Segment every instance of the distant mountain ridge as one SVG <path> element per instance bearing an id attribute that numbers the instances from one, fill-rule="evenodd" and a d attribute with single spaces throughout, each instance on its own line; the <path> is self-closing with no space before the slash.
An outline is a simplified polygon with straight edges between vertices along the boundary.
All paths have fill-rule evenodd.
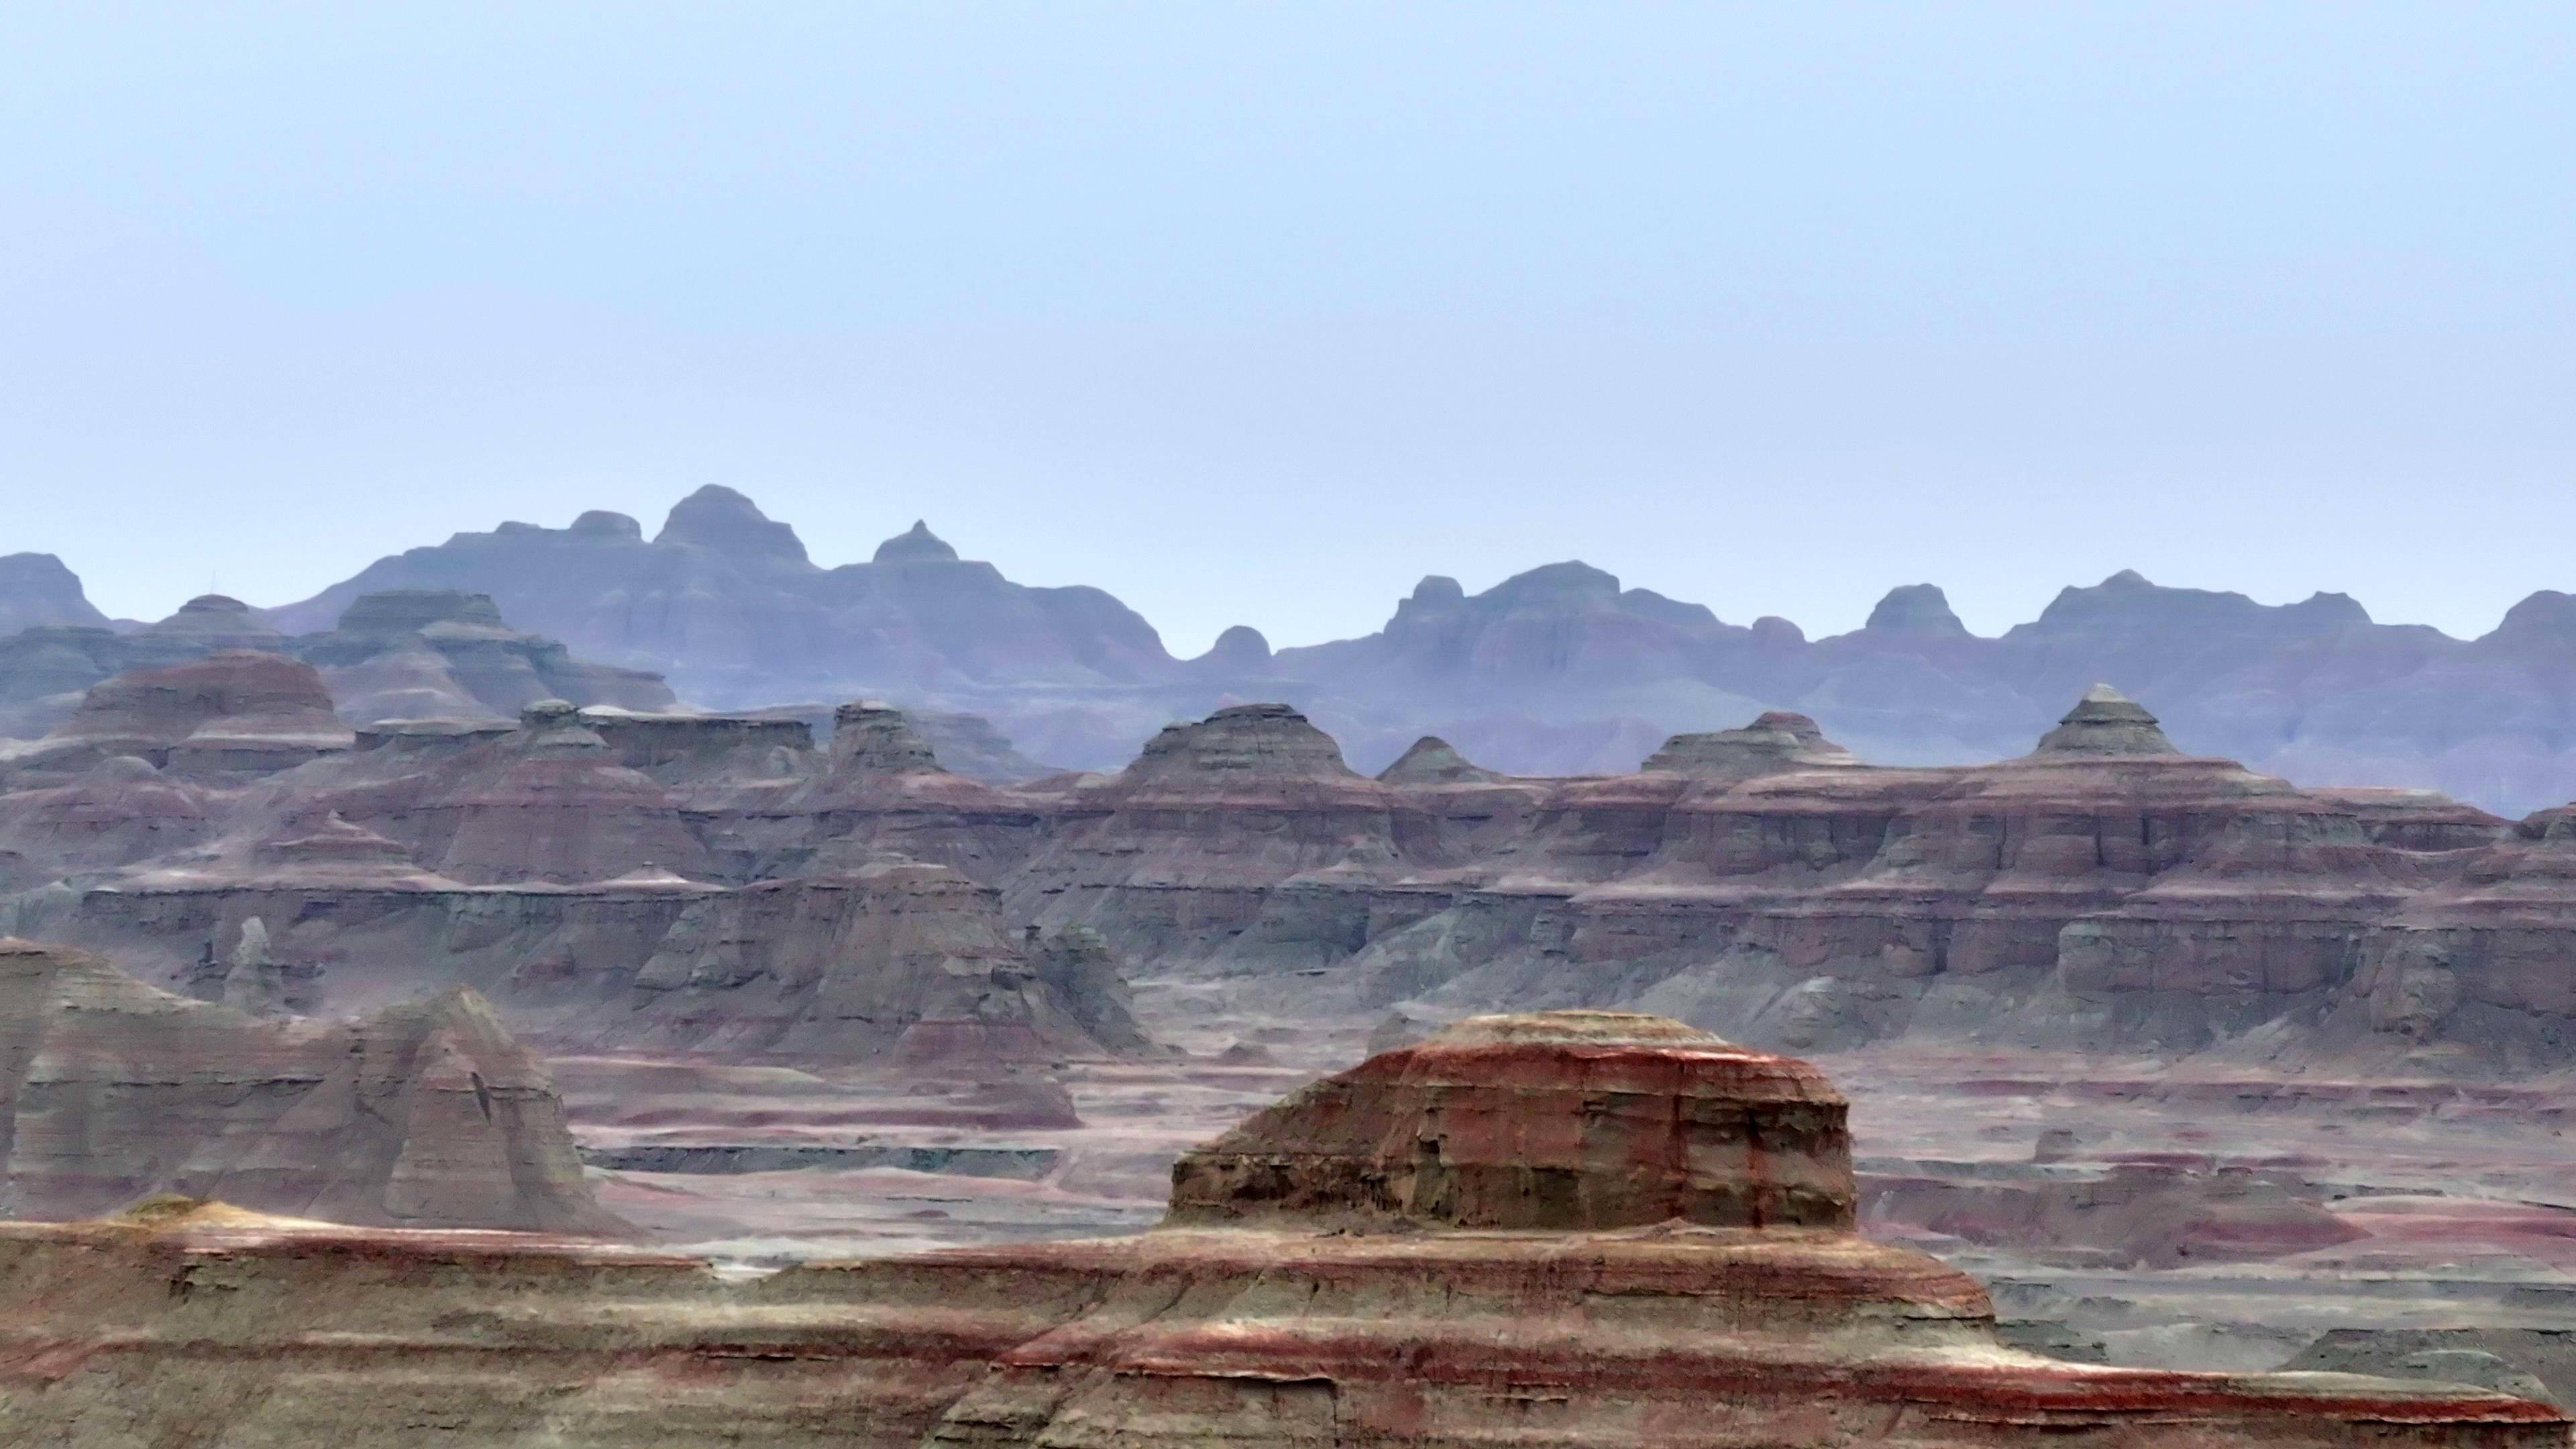
<path id="1" fill-rule="evenodd" d="M 1427 576 L 1369 636 L 1274 651 L 1256 629 L 1237 626 L 1202 657 L 1175 659 L 1147 621 L 1102 589 L 1027 587 L 958 552 L 919 521 L 860 563 L 817 565 L 793 530 L 735 491 L 710 485 L 682 500 L 650 539 L 634 518 L 596 510 L 559 529 L 514 522 L 382 559 L 308 600 L 264 611 L 266 623 L 290 635 L 327 631 L 361 595 L 419 589 L 489 595 L 514 627 L 565 643 L 578 658 L 661 673 L 689 704 L 728 709 L 864 697 L 989 717 L 1025 755 L 1085 769 L 1116 766 L 1167 722 L 1245 700 L 1287 700 L 1336 734 L 1362 769 L 1380 768 L 1428 732 L 1492 767 L 1537 774 L 1629 769 L 1671 733 L 1719 728 L 1767 710 L 1796 710 L 1874 759 L 1921 764 L 1999 758 L 2018 750 L 2083 686 L 2105 678 L 2152 705 L 2183 744 L 2302 781 L 2435 787 L 2512 814 L 2576 797 L 2576 597 L 2535 592 L 2484 637 L 2461 641 L 2424 626 L 2382 624 L 2341 593 L 2274 607 L 2235 593 L 2162 587 L 2131 571 L 2062 591 L 2038 618 L 1992 638 L 1971 634 L 1930 582 L 1891 589 L 1859 631 L 1816 639 L 1776 616 L 1737 625 L 1574 560 L 1543 565 L 1473 595 L 1447 576 Z M 42 554 L 0 559 L 0 623 L 101 625 L 67 569 Z"/>

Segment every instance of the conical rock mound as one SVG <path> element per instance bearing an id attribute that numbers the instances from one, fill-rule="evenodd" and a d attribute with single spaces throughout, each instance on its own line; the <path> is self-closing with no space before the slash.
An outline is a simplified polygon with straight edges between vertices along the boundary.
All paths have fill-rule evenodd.
<path id="1" fill-rule="evenodd" d="M 1493 783 L 1507 778 L 1502 773 L 1476 766 L 1447 741 L 1436 736 L 1423 736 L 1376 777 L 1381 783 L 1396 785 L 1433 785 Z"/>
<path id="2" fill-rule="evenodd" d="M 2040 739 L 2034 755 L 2173 755 L 2179 753 L 2162 731 L 2155 716 L 2109 684 L 2098 683 L 2090 687 L 2054 729 Z"/>

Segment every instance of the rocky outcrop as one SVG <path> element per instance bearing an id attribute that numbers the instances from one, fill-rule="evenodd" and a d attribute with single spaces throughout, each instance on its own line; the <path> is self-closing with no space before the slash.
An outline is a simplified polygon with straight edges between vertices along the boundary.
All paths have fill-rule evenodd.
<path id="1" fill-rule="evenodd" d="M 1769 712 L 1742 729 L 1676 737 L 1639 773 L 1566 779 L 1498 775 L 1430 742 L 1380 780 L 1350 770 L 1331 737 L 1284 704 L 1238 705 L 1162 731 L 1125 771 L 999 787 L 951 773 L 901 712 L 877 703 L 844 707 L 827 748 L 812 748 L 797 721 L 531 707 L 514 730 L 394 737 L 235 803 L 171 796 L 130 765 L 86 784 L 182 820 L 156 859 L 151 833 L 73 824 L 91 805 L 22 791 L 0 834 L 16 889 L 81 875 L 75 938 L 171 961 L 148 920 L 183 948 L 171 968 L 221 959 L 243 918 L 264 917 L 291 961 L 328 954 L 289 922 L 318 911 L 322 932 L 396 915 L 370 948 L 453 969 L 517 1013 L 557 997 L 488 974 L 500 940 L 585 982 L 625 981 L 671 931 L 697 896 L 848 877 L 897 861 L 940 867 L 998 897 L 995 930 L 1089 928 L 1122 967 L 1212 981 L 1295 973 L 1320 1005 L 1433 1020 L 1506 1005 L 1648 1006 L 1740 1040 L 1813 1051 L 1912 1037 L 2035 1047 L 2326 1056 L 2453 1075 L 2545 1064 L 2576 1020 L 2548 967 L 2576 928 L 2562 907 L 2570 826 L 2547 814 L 2519 828 L 2428 793 L 2302 790 L 2229 761 L 2180 753 L 2145 707 L 2097 688 L 2029 753 L 1979 767 L 1891 768 L 1863 764 L 1804 717 Z M 271 847 L 336 816 L 400 849 L 399 871 L 321 878 Z M 749 1011 L 737 993 L 721 1004 L 750 1042 L 825 1041 L 798 995 Z M 828 1051 L 877 1052 L 885 1034 L 871 1025 Z M 464 902 L 494 925 L 463 931 Z"/>
<path id="2" fill-rule="evenodd" d="M 1225 951 L 1278 968 L 1340 958 L 1363 943 L 1368 912 L 1365 895 L 1353 889 L 1394 869 L 1413 819 L 1397 792 L 1348 769 L 1332 739 L 1287 705 L 1255 704 L 1221 709 L 1204 720 L 1166 727 L 1118 775 L 1080 781 L 1053 807 L 1059 822 L 1036 855 L 1010 877 L 1006 896 L 1016 912 L 1050 924 L 1090 924 L 1129 958 L 1203 961 Z"/>
<path id="3" fill-rule="evenodd" d="M 284 653 L 285 638 L 277 628 L 239 599 L 211 594 L 190 599 L 169 617 L 125 635 L 125 651 L 130 667 L 166 666 L 200 658 L 218 651 L 244 649 Z"/>
<path id="4" fill-rule="evenodd" d="M 788 525 L 769 519 L 739 492 L 712 485 L 681 501 L 650 543 L 619 521 L 595 520 L 559 531 L 515 523 L 382 560 L 318 596 L 275 612 L 287 629 L 321 630 L 362 594 L 391 589 L 463 589 L 493 597 L 507 618 L 565 643 L 582 656 L 662 672 L 695 702 L 726 708 L 905 692 L 971 701 L 984 681 L 1064 686 L 1127 685 L 1162 676 L 1176 667 L 1149 625 L 1097 588 L 1033 588 L 1011 583 L 989 564 L 964 560 L 923 526 L 889 541 L 870 562 L 819 568 Z"/>
<path id="5" fill-rule="evenodd" d="M 22 552 L 0 556 L 0 636 L 39 626 L 72 626 L 105 629 L 110 620 L 88 601 L 78 577 L 53 554 Z"/>
<path id="6" fill-rule="evenodd" d="M 366 1224 L 588 1232 L 622 1230 L 593 1202 L 551 1084 L 478 996 L 457 989 L 342 1024 L 283 1018 L 173 996 L 125 976 L 94 956 L 0 939 L 0 1155 L 6 1162 L 6 1202 L 11 1216 L 69 1218 L 107 1212 L 152 1192 L 218 1197 L 262 1210 Z"/>
<path id="7" fill-rule="evenodd" d="M 1658 1021 L 1499 1021 L 1337 1077 L 1259 1118 L 1250 1162 L 1238 1133 L 1183 1162 L 1166 1223 L 1136 1238 L 955 1250 L 722 1281 L 684 1258 L 282 1224 L 201 1208 L 154 1221 L 0 1229 L 0 1309 L 21 1352 L 0 1388 L 12 1426 L 42 1438 L 105 1422 L 157 1440 L 213 1422 L 239 1442 L 664 1442 L 750 1438 L 767 1444 L 1472 1445 L 1917 1445 L 1941 1449 L 2089 1441 L 2159 1449 L 2211 1444 L 2317 1446 L 2380 1438 L 2434 1449 L 2563 1446 L 2570 1423 L 2552 1406 L 2490 1390 L 2359 1377 L 2185 1374 L 2063 1363 L 2003 1346 L 1984 1290 L 1940 1262 L 1851 1234 L 1838 1098 L 1810 1067 L 1728 1047 Z M 1249 1191 L 1265 1210 L 1206 1225 L 1210 1203 L 1240 1204 Z M 1757 1134 L 1776 1121 L 1799 1145 L 1776 1163 Z M 1816 1213 L 1749 1222 L 1748 1211 L 1802 1201 Z"/>
<path id="8" fill-rule="evenodd" d="M 2041 738 L 2035 752 L 2042 755 L 2180 755 L 2151 714 L 2107 683 L 2092 685 L 2052 731 Z"/>
<path id="9" fill-rule="evenodd" d="M 1814 720 L 1799 714 L 1778 711 L 1765 713 L 1746 728 L 1675 736 L 1640 766 L 1647 773 L 1670 773 L 1715 780 L 1739 780 L 1799 769 L 1859 765 L 1858 756 L 1825 738 Z"/>
<path id="10" fill-rule="evenodd" d="M 1113 768 L 1161 723 L 1252 697 L 1287 700 L 1338 736 L 1354 762 L 1375 771 L 1427 732 L 1510 774 L 1623 773 L 1670 735 L 1704 733 L 1771 709 L 1807 715 L 1868 759 L 1955 765 L 2019 752 L 2088 681 L 2111 678 L 2156 703 L 2182 746 L 2300 781 L 2434 788 L 2516 814 L 2576 795 L 2576 697 L 2555 684 L 2576 654 L 2576 611 L 2560 591 L 2534 592 L 2475 640 L 2374 621 L 2357 601 L 2333 592 L 2274 607 L 2234 593 L 2160 586 L 2131 570 L 2061 593 L 2036 619 L 1991 638 L 1969 633 L 1934 583 L 1890 589 L 1859 630 L 1816 639 L 1775 615 L 1742 626 L 1573 560 L 1528 570 L 1472 596 L 1452 577 L 1428 575 L 1373 635 L 1274 652 L 1251 626 L 1235 626 L 1199 659 L 1173 659 L 1149 625 L 1100 589 L 1018 586 L 916 523 L 860 563 L 819 567 L 790 529 L 732 490 L 711 486 L 681 501 L 651 540 L 632 517 L 592 510 L 560 530 L 513 522 L 382 560 L 315 598 L 268 612 L 288 636 L 327 634 L 363 595 L 399 591 L 489 596 L 508 619 L 610 665 L 663 672 L 696 704 L 740 711 L 800 699 L 890 698 L 918 713 L 978 714 L 1036 758 L 1085 769 Z M 79 599 L 77 582 L 44 555 L 14 555 L 19 597 L 49 601 L 0 614 L 0 732 L 41 734 L 89 683 L 172 658 L 134 651 Z M 639 681 L 548 679 L 529 687 L 514 666 L 479 684 L 419 649 L 399 650 L 362 677 L 331 679 L 354 723 L 458 712 L 465 698 L 504 718 L 538 696 L 661 710 Z M 210 597 L 180 611 L 250 627 Z M 154 628 L 172 639 L 218 620 L 176 617 Z M 999 779 L 951 749 L 950 768 Z M 7 635 L 13 618 L 34 622 L 33 638 Z"/>
<path id="11" fill-rule="evenodd" d="M 682 853 L 639 832 L 641 821 L 696 849 L 669 807 L 635 809 L 645 777 L 596 758 L 602 747 L 560 740 L 577 715 L 538 715 L 479 769 L 470 755 L 430 772 L 447 783 L 428 788 L 415 779 L 331 797 L 381 830 L 332 809 L 290 820 L 242 860 L 187 858 L 121 874 L 82 895 L 66 928 L 77 938 L 146 962 L 206 1000 L 266 989 L 264 967 L 288 1006 L 347 1012 L 398 999 L 425 981 L 469 985 L 497 1002 L 530 1037 L 555 1047 L 671 1048 L 807 1062 L 851 1064 L 898 1054 L 965 1077 L 1064 1058 L 1139 1053 L 1150 1045 L 1131 1013 L 1118 959 L 1097 932 L 1016 930 L 1005 921 L 998 890 L 943 866 L 890 855 L 732 888 L 633 857 Z"/>
<path id="12" fill-rule="evenodd" d="M 1505 778 L 1502 774 L 1476 766 L 1446 741 L 1435 736 L 1426 736 L 1416 742 L 1376 777 L 1380 783 L 1391 785 L 1434 785 L 1493 784 Z"/>
<path id="13" fill-rule="evenodd" d="M 469 883 L 542 882 L 565 884 L 604 881 L 649 868 L 702 878 L 712 869 L 703 846 L 683 827 L 673 796 L 649 776 L 620 763 L 605 741 L 568 702 L 545 699 L 523 710 L 518 730 L 440 767 L 378 789 L 355 792 L 331 802 L 348 818 L 407 842 L 415 857 L 450 878 Z"/>
<path id="14" fill-rule="evenodd" d="M 185 664 L 128 673 L 91 688 L 74 714 L 46 737 L 43 751 L 29 761 L 51 770 L 83 767 L 96 761 L 129 755 L 182 776 L 224 777 L 270 773 L 350 749 L 355 737 L 334 715 L 332 697 L 314 668 L 279 655 L 229 649 Z"/>
<path id="15" fill-rule="evenodd" d="M 249 650 L 313 662 L 342 719 L 353 726 L 405 719 L 504 720 L 535 699 L 561 697 L 585 704 L 649 710 L 669 709 L 674 698 L 659 676 L 577 660 L 557 641 L 509 629 L 490 597 L 451 590 L 412 590 L 360 596 L 330 630 L 293 637 L 237 599 L 212 594 L 192 599 L 169 618 L 118 635 L 103 629 L 50 626 L 0 638 L 0 734 L 40 735 L 70 717 L 84 690 L 119 674 L 191 664 L 219 653 Z"/>
<path id="16" fill-rule="evenodd" d="M 0 793 L 0 890 L 21 889 L 132 864 L 197 845 L 214 829 L 214 803 L 201 785 L 172 777 L 137 755 L 104 757 L 64 782 Z"/>
<path id="17" fill-rule="evenodd" d="M 562 699 L 578 704 L 657 712 L 674 706 L 674 697 L 658 675 L 577 660 L 559 641 L 510 629 L 490 595 L 449 590 L 399 590 L 358 596 L 329 632 L 301 637 L 290 647 L 322 669 L 348 721 L 365 724 L 404 719 L 506 719 L 539 700 Z"/>
<path id="18" fill-rule="evenodd" d="M 1583 1011 L 1471 1019 L 1306 1089 L 1181 1159 L 1175 1167 L 1170 1222 L 1203 1224 L 1334 1219 L 1386 1226 L 1588 1232 L 1678 1222 L 1710 1226 L 1850 1229 L 1856 1221 L 1845 1101 L 1806 1064 L 1744 1051 L 1674 1021 L 1626 1014 Z"/>
<path id="19" fill-rule="evenodd" d="M 654 1040 L 696 1049 L 826 1060 L 863 1060 L 902 1045 L 912 1064 L 971 1076 L 1005 1064 L 1141 1049 L 1146 1041 L 1128 1010 L 1114 963 L 1098 937 L 1019 940 L 1003 923 L 998 892 L 941 866 L 884 859 L 842 876 L 800 877 L 700 897 L 687 908 L 632 981 L 648 998 L 638 1022 L 617 1030 L 617 1040 Z"/>

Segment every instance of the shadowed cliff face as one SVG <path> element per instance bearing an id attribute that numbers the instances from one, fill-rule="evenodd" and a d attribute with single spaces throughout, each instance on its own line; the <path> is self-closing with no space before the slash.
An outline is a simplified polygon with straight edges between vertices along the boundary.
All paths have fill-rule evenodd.
<path id="1" fill-rule="evenodd" d="M 2569 1421 L 2545 1403 L 2455 1384 L 2127 1370 L 2047 1360 L 2001 1345 L 1985 1291 L 1932 1258 L 1856 1237 L 1841 1099 L 1816 1069 L 1647 1017 L 1581 1013 L 1482 1018 L 1320 1082 L 1182 1160 L 1165 1223 L 1131 1239 L 1030 1244 L 803 1266 L 751 1281 L 721 1281 L 690 1260 L 568 1244 L 338 1229 L 181 1205 L 118 1223 L 1 1227 L 0 1314 L 55 1352 L 0 1380 L 0 1404 L 20 1431 L 55 1439 L 100 1422 L 167 1440 L 215 1415 L 237 1442 L 671 1443 L 1274 1446 L 1667 1445 L 1680 1449 L 1901 1443 L 1943 1449 L 2092 1441 L 2151 1449 L 2223 1444 L 2312 1448 L 2392 1435 L 2424 1448 L 2534 1449 L 2565 1444 Z M 172 1292 L 205 1278 L 224 1293 Z"/>

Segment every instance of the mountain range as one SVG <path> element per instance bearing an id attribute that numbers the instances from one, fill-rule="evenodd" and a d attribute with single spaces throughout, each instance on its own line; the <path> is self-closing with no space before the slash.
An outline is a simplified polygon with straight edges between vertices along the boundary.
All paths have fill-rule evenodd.
<path id="1" fill-rule="evenodd" d="M 1147 621 L 1102 588 L 1022 586 L 916 524 L 858 563 L 818 565 L 792 530 L 736 491 L 709 485 L 679 502 L 652 536 L 631 516 L 593 510 L 562 529 L 512 522 L 378 560 L 312 598 L 253 612 L 286 637 L 328 633 L 363 595 L 424 590 L 491 597 L 509 628 L 563 643 L 582 661 L 662 674 L 681 701 L 700 708 L 739 709 L 880 697 L 911 708 L 985 715 L 1026 754 L 1065 768 L 1111 768 L 1168 721 L 1251 700 L 1288 702 L 1335 733 L 1360 768 L 1376 770 L 1424 733 L 1440 734 L 1485 765 L 1521 773 L 1629 770 L 1669 734 L 1727 726 L 1769 709 L 1800 711 L 1870 758 L 1923 765 L 2013 755 L 2087 684 L 2107 680 L 2154 707 L 2181 745 L 2303 782 L 2432 787 L 2513 814 L 2576 797 L 2576 601 L 2550 590 L 2526 597 L 2487 635 L 2462 641 L 2425 626 L 2380 623 L 2341 593 L 2271 607 L 2237 593 L 2162 587 L 2131 571 L 2062 591 L 2038 618 L 1990 638 L 1969 633 L 1934 584 L 1892 588 L 1859 631 L 1815 639 L 1777 616 L 1738 625 L 1576 561 L 1545 564 L 1471 595 L 1453 578 L 1427 576 L 1369 636 L 1277 651 L 1252 627 L 1229 629 L 1205 655 L 1176 659 Z M 59 560 L 23 553 L 0 559 L 0 628 L 101 631 L 110 626 Z"/>

